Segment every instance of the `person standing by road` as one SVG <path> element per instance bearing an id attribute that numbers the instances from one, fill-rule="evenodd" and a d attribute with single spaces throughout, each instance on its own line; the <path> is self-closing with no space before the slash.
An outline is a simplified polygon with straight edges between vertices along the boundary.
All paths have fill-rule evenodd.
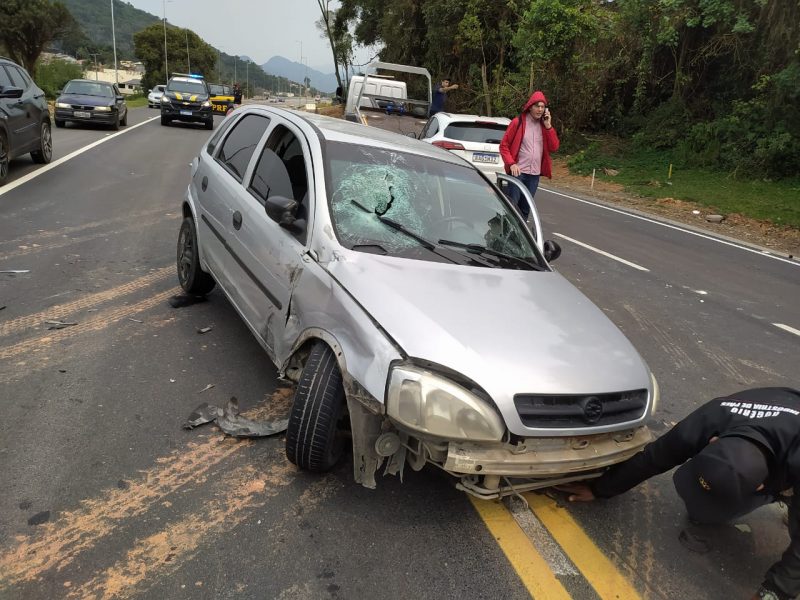
<path id="1" fill-rule="evenodd" d="M 429 116 L 433 115 L 444 110 L 444 106 L 446 101 L 446 93 L 459 87 L 457 84 L 451 84 L 449 77 L 446 77 L 442 79 L 441 83 L 436 86 L 433 93 L 433 99 L 430 107 Z"/>
<path id="2" fill-rule="evenodd" d="M 599 478 L 588 484 L 580 483 L 557 486 L 559 490 L 568 492 L 570 501 L 590 501 L 596 498 L 610 498 L 626 491 L 653 476 L 679 466 L 673 475 L 673 482 L 687 509 L 692 531 L 699 531 L 698 526 L 722 523 L 744 515 L 768 503 L 783 501 L 789 505 L 788 522 L 791 542 L 781 559 L 770 568 L 753 599 L 787 600 L 800 594 L 800 506 L 791 501 L 800 497 L 800 391 L 789 388 L 758 388 L 744 391 L 710 401 L 676 424 L 670 431 L 629 459 L 612 467 Z M 708 551 L 707 541 L 682 533 L 682 538 L 693 550 Z"/>
<path id="3" fill-rule="evenodd" d="M 506 173 L 520 179 L 534 197 L 538 188 L 540 176 L 552 177 L 552 161 L 549 154 L 558 150 L 559 144 L 557 133 L 552 124 L 552 117 L 543 92 L 537 90 L 530 97 L 524 106 L 521 114 L 511 121 L 500 143 L 500 153 L 504 163 Z M 517 205 L 523 217 L 527 219 L 529 212 L 529 207 L 516 187 L 511 187 L 511 198 Z"/>

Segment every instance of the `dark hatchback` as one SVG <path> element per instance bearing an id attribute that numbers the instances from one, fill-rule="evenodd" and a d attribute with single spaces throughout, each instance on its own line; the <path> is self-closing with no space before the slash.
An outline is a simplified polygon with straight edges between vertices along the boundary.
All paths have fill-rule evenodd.
<path id="1" fill-rule="evenodd" d="M 99 81 L 75 79 L 68 82 L 56 100 L 55 107 L 55 126 L 64 127 L 67 122 L 78 122 L 110 126 L 115 129 L 127 124 L 128 109 L 124 99 L 115 84 Z"/>
<path id="2" fill-rule="evenodd" d="M 189 76 L 177 76 L 173 75 L 168 82 L 167 86 L 161 98 L 161 124 L 167 126 L 173 121 L 202 122 L 208 130 L 213 129 L 213 112 L 208 85 L 203 79 Z"/>
<path id="3" fill-rule="evenodd" d="M 49 109 L 44 93 L 33 81 L 24 68 L 9 59 L 0 56 L 0 186 L 8 179 L 10 161 L 29 152 L 35 163 L 49 163 L 52 157 L 52 144 Z"/>

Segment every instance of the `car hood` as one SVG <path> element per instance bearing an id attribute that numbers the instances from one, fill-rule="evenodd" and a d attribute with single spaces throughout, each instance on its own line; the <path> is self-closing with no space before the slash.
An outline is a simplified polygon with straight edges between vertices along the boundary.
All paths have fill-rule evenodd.
<path id="1" fill-rule="evenodd" d="M 209 95 L 202 93 L 195 94 L 191 93 L 171 92 L 164 92 L 163 95 L 171 99 L 180 101 L 189 102 L 203 102 L 209 99 Z"/>
<path id="2" fill-rule="evenodd" d="M 113 98 L 76 94 L 65 94 L 57 98 L 56 102 L 70 104 L 86 106 L 112 106 L 114 102 Z"/>
<path id="3" fill-rule="evenodd" d="M 630 342 L 602 311 L 558 273 L 481 268 L 351 252 L 328 265 L 329 271 L 353 296 L 410 357 L 428 360 L 463 374 L 479 385 L 493 398 L 512 432 L 523 435 L 532 433 L 521 423 L 513 402 L 513 394 L 593 394 L 652 388 L 649 370 Z"/>

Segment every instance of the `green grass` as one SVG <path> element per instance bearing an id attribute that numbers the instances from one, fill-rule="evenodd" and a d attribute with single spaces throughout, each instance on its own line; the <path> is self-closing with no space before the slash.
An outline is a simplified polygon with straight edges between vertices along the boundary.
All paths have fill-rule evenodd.
<path id="1" fill-rule="evenodd" d="M 772 181 L 735 177 L 727 173 L 673 166 L 671 177 L 668 179 L 671 157 L 669 152 L 653 150 L 635 150 L 620 140 L 602 139 L 569 156 L 567 161 L 571 172 L 591 176 L 592 169 L 596 169 L 596 177 L 623 185 L 625 190 L 644 197 L 661 198 L 672 198 L 696 202 L 722 214 L 738 213 L 745 216 L 795 228 L 800 229 L 800 179 Z M 617 175 L 611 176 L 604 173 L 603 168 L 620 171 Z"/>
<path id="2" fill-rule="evenodd" d="M 140 96 L 136 96 L 126 97 L 126 103 L 129 108 L 147 107 L 147 97 L 142 95 Z"/>

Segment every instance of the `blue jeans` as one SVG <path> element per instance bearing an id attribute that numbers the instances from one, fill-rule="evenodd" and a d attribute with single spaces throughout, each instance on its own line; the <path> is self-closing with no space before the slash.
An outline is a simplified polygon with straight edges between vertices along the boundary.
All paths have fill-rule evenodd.
<path id="1" fill-rule="evenodd" d="M 512 202 L 518 207 L 518 208 L 523 217 L 527 220 L 530 212 L 529 207 L 516 186 L 510 188 Z M 535 194 L 538 188 L 540 175 L 534 175 L 523 173 L 517 176 L 530 192 L 531 197 L 535 197 Z"/>

